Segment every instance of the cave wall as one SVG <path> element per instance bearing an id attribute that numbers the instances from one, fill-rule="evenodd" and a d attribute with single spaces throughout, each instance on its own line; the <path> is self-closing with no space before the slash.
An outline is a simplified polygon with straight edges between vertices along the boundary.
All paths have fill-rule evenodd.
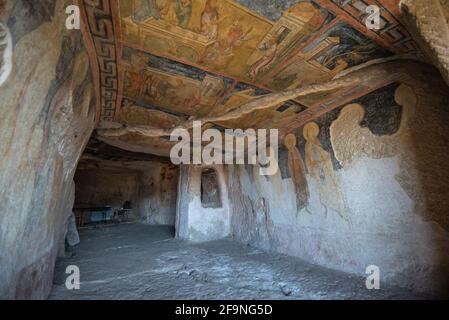
<path id="1" fill-rule="evenodd" d="M 449 85 L 449 4 L 447 0 L 401 0 L 400 7 L 405 22 L 414 39 L 418 41 L 422 50 L 426 53 L 432 63 L 438 67 L 447 84 Z"/>
<path id="2" fill-rule="evenodd" d="M 224 238 L 230 235 L 230 211 L 225 170 L 225 166 L 219 165 L 209 166 L 181 165 L 178 191 L 176 225 L 176 237 L 180 239 L 187 240 L 194 242 L 202 242 L 215 240 Z M 217 183 L 219 190 L 203 190 L 203 192 L 219 192 L 221 199 L 221 207 L 214 206 L 210 207 L 204 205 L 202 202 L 202 174 L 204 170 L 214 170 L 218 181 Z M 208 188 L 208 185 L 203 187 Z"/>
<path id="3" fill-rule="evenodd" d="M 134 218 L 153 225 L 175 225 L 176 207 L 179 169 L 173 166 L 156 162 L 130 162 L 100 161 L 86 166 L 84 162 L 75 175 L 76 189 L 76 206 L 103 206 L 108 205 L 116 209 L 121 208 L 126 201 L 131 201 Z"/>
<path id="4" fill-rule="evenodd" d="M 449 101 L 446 87 L 441 79 L 435 69 L 431 74 L 424 74 L 405 83 L 391 85 L 307 124 L 293 135 L 287 136 L 279 157 L 280 170 L 272 177 L 259 176 L 257 166 L 228 166 L 228 183 L 231 213 L 231 231 L 234 238 L 247 244 L 300 257 L 320 265 L 365 276 L 366 267 L 373 264 L 381 268 L 381 284 L 394 284 L 428 295 L 447 295 L 449 286 L 449 165 L 447 149 L 449 145 Z"/>
<path id="5" fill-rule="evenodd" d="M 139 178 L 138 200 L 139 206 L 140 217 L 147 223 L 155 225 L 169 225 L 174 226 L 176 217 L 176 208 L 179 174 L 179 168 L 170 165 L 154 163 L 151 167 L 151 170 L 145 170 Z"/>
<path id="6" fill-rule="evenodd" d="M 73 174 L 81 153 L 94 127 L 95 110 L 88 56 L 85 50 L 80 31 L 70 31 L 65 28 L 65 8 L 70 1 L 59 0 L 31 1 L 23 0 L 11 1 L 0 1 L 0 18 L 2 26 L 6 28 L 11 37 L 10 71 L 0 85 L 0 268 L 0 298 L 28 298 L 41 299 L 47 296 L 52 286 L 54 263 L 64 238 L 65 226 L 73 204 L 74 194 Z"/>
<path id="7" fill-rule="evenodd" d="M 139 172 L 131 170 L 126 170 L 100 168 L 96 169 L 78 170 L 75 175 L 75 206 L 110 206 L 114 209 L 122 208 L 125 201 L 130 201 L 134 207 L 137 203 L 138 183 Z"/>

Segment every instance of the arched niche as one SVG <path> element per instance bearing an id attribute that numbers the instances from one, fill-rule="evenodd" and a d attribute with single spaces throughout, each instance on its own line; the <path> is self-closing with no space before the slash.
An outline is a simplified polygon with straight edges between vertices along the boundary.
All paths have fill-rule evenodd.
<path id="1" fill-rule="evenodd" d="M 203 208 L 222 208 L 223 206 L 221 195 L 220 185 L 217 172 L 212 168 L 203 168 L 201 174 L 201 203 Z"/>

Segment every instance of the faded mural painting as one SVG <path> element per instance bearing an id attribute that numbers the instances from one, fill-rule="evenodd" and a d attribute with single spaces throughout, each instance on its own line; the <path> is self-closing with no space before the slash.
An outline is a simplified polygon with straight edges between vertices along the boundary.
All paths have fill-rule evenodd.
<path id="1" fill-rule="evenodd" d="M 290 176 L 294 185 L 296 197 L 296 203 L 299 210 L 307 206 L 309 198 L 309 192 L 306 178 L 305 173 L 305 169 L 304 162 L 297 147 L 297 139 L 294 134 L 290 134 L 285 137 L 284 143 L 288 151 L 288 169 L 290 173 Z"/>
<path id="2" fill-rule="evenodd" d="M 264 94 L 328 80 L 347 68 L 358 65 L 370 59 L 390 56 L 390 52 L 365 36 L 353 26 L 336 18 L 336 14 L 326 9 L 315 0 L 294 0 L 278 1 L 276 6 L 269 5 L 266 1 L 226 0 L 133 0 L 118 2 L 119 8 L 117 26 L 120 30 L 123 45 L 122 56 L 123 89 L 121 107 L 127 113 L 133 108 L 133 115 L 141 108 L 140 114 L 153 114 L 154 118 L 147 117 L 127 119 L 119 118 L 129 125 L 156 125 L 160 119 L 166 128 L 170 128 L 190 117 L 216 116 L 232 110 Z M 283 125 L 308 106 L 334 93 L 329 92 L 288 102 L 282 105 L 245 115 L 237 119 L 219 121 L 213 124 L 225 128 L 275 128 Z M 150 144 L 159 139 L 144 138 Z M 127 137 L 122 137 L 125 142 L 133 142 Z"/>
<path id="3" fill-rule="evenodd" d="M 386 57 L 392 54 L 388 51 L 383 49 L 360 32 L 343 22 L 338 22 L 323 34 L 301 49 L 301 51 L 297 54 L 297 58 L 286 64 L 283 69 L 275 75 L 274 79 L 269 79 L 267 85 L 278 89 L 285 88 L 294 88 L 324 80 L 328 80 L 347 68 L 355 66 L 374 58 Z"/>
<path id="4" fill-rule="evenodd" d="M 321 201 L 326 209 L 326 215 L 327 213 L 327 208 L 332 208 L 342 217 L 344 217 L 346 211 L 344 205 L 338 182 L 333 170 L 331 157 L 323 148 L 318 138 L 320 131 L 319 126 L 314 122 L 310 122 L 303 128 L 303 135 L 306 141 L 305 150 L 306 163 L 309 174 L 314 180 L 318 188 Z"/>
<path id="5" fill-rule="evenodd" d="M 123 92 L 119 89 L 116 96 L 122 98 L 119 109 L 123 110 L 116 119 L 127 125 L 151 126 L 158 127 L 159 121 L 165 129 L 169 129 L 191 117 L 220 116 L 264 94 L 328 80 L 347 68 L 358 65 L 370 59 L 390 56 L 390 52 L 357 31 L 355 26 L 336 18 L 336 14 L 327 9 L 317 1 L 307 0 L 291 0 L 277 1 L 275 7 L 266 1 L 226 0 L 135 0 L 129 1 L 119 0 L 117 17 L 113 21 L 121 38 L 122 48 L 119 72 L 123 74 Z M 328 92 L 289 101 L 271 108 L 243 115 L 239 118 L 216 122 L 212 124 L 224 128 L 273 128 L 282 127 L 307 107 L 336 93 Z M 157 142 L 167 145 L 166 141 L 136 134 L 120 137 L 121 142 L 114 139 L 116 146 L 128 143 L 133 145 L 133 150 L 142 150 L 144 144 L 154 149 Z M 160 149 L 157 154 L 167 154 L 167 150 Z M 138 137 L 147 142 L 136 143 Z M 142 117 L 131 116 L 139 113 Z"/>
<path id="6" fill-rule="evenodd" d="M 349 210 L 346 206 L 339 178 L 339 172 L 343 169 L 350 167 L 352 161 L 365 157 L 374 159 L 391 158 L 409 150 L 403 146 L 412 144 L 410 132 L 410 122 L 416 109 L 416 95 L 398 84 L 392 84 L 356 100 L 345 106 L 337 109 L 314 121 L 307 123 L 296 135 L 288 134 L 284 139 L 284 144 L 288 152 L 288 160 L 282 165 L 287 166 L 288 174 L 283 178 L 292 180 L 297 197 L 298 212 L 307 207 L 309 196 L 309 183 L 313 183 L 317 188 L 326 215 L 329 208 L 339 214 L 341 218 L 350 223 Z M 404 156 L 404 161 L 409 158 Z"/>
<path id="7" fill-rule="evenodd" d="M 287 156 L 281 151 L 280 162 L 281 172 L 268 180 L 252 175 L 242 168 L 233 168 L 230 173 L 231 190 L 239 190 L 237 195 L 235 191 L 230 194 L 250 210 L 242 217 L 233 215 L 233 233 L 237 238 L 248 243 L 260 242 L 263 248 L 272 248 L 290 254 L 294 254 L 327 266 L 353 272 L 362 272 L 364 265 L 376 260 L 387 272 L 384 276 L 392 281 L 406 281 L 412 287 L 426 287 L 425 281 L 444 276 L 449 262 L 441 253 L 448 249 L 446 243 L 448 226 L 447 203 L 448 163 L 440 159 L 442 148 L 448 141 L 447 122 L 447 109 L 442 107 L 449 105 L 448 96 L 439 94 L 442 90 L 431 85 L 422 87 L 423 79 L 401 84 L 396 83 L 377 90 L 303 126 L 295 135 L 290 134 L 284 138 Z M 392 263 L 402 254 L 404 245 L 411 247 L 407 252 L 408 261 L 400 267 Z M 421 283 L 413 283 L 414 275 L 421 274 L 423 265 L 432 270 Z M 431 230 L 435 235 L 415 243 L 415 234 Z M 242 226 L 244 222 L 266 232 L 255 233 Z M 390 233 L 400 233 L 403 239 L 392 239 Z M 369 256 L 365 254 L 364 247 L 372 248 Z M 257 207 L 260 202 L 265 203 L 263 211 Z M 438 162 L 437 168 L 431 166 L 430 161 Z M 432 290 L 445 290 L 442 283 L 441 288 Z M 385 253 L 385 245 L 390 250 Z"/>
<path id="8" fill-rule="evenodd" d="M 229 84 L 229 80 L 185 65 L 180 63 L 172 65 L 168 63 L 165 59 L 154 56 L 150 54 L 128 48 L 126 48 L 124 54 L 125 73 L 124 88 L 125 95 L 134 99 L 166 110 L 180 115 L 187 114 L 207 114 L 219 101 Z"/>
<path id="9" fill-rule="evenodd" d="M 144 1 L 137 0 L 133 1 L 121 1 L 121 12 L 123 24 L 124 34 L 140 34 L 131 41 L 134 46 L 145 47 L 164 55 L 168 54 L 186 61 L 196 63 L 201 62 L 215 71 L 223 71 L 243 79 L 254 79 L 267 70 L 280 58 L 292 50 L 296 43 L 311 35 L 325 23 L 329 15 L 327 11 L 311 1 L 291 1 L 281 9 L 271 12 L 264 12 L 265 5 L 249 1 L 233 1 L 201 0 L 197 1 L 185 0 L 160 0 Z"/>
<path id="10" fill-rule="evenodd" d="M 449 95 L 436 69 L 416 60 L 422 57 L 413 37 L 402 24 L 398 1 L 374 1 L 381 6 L 381 30 L 367 31 L 364 25 L 366 1 L 318 0 L 77 0 L 83 20 L 81 31 L 65 30 L 67 0 L 0 0 L 0 141 L 0 186 L 0 211 L 17 213 L 13 215 L 0 215 L 0 296 L 11 298 L 41 298 L 49 295 L 56 257 L 64 252 L 65 227 L 73 209 L 75 168 L 85 167 L 84 177 L 92 188 L 78 188 L 90 203 L 111 201 L 118 209 L 131 200 L 139 218 L 150 224 L 175 225 L 177 238 L 200 242 L 232 237 L 240 242 L 296 256 L 325 267 L 363 275 L 368 264 L 381 267 L 383 280 L 422 292 L 448 288 L 449 260 L 449 163 L 447 153 L 449 142 Z M 178 126 L 190 129 L 191 120 L 205 120 L 202 129 L 280 129 L 279 172 L 272 176 L 260 176 L 258 165 L 172 166 L 168 157 L 174 144 L 168 133 Z M 92 145 L 82 157 L 90 136 Z M 134 163 L 124 175 L 118 172 Z M 446 21 L 447 9 L 440 12 Z M 407 59 L 393 55 L 408 54 Z"/>
<path id="11" fill-rule="evenodd" d="M 262 81 L 272 68 L 282 62 L 282 68 L 288 69 L 290 73 L 279 73 L 276 79 L 266 83 L 276 89 L 283 84 L 285 89 L 303 75 L 318 77 L 335 74 L 349 66 L 361 63 L 373 56 L 385 56 L 389 54 L 352 27 L 340 22 L 306 47 L 302 44 L 334 19 L 334 15 L 312 1 L 282 1 L 282 7 L 275 10 L 258 2 L 244 1 L 235 2 L 230 0 L 222 1 L 211 0 L 189 1 L 168 0 L 140 1 L 120 1 L 123 33 L 129 45 L 160 55 L 170 57 L 191 63 L 199 63 L 214 71 L 249 81 L 257 79 Z M 298 47 L 303 49 L 287 63 L 283 63 Z M 299 73 L 307 63 L 309 72 Z M 292 66 L 296 72 L 292 73 Z"/>

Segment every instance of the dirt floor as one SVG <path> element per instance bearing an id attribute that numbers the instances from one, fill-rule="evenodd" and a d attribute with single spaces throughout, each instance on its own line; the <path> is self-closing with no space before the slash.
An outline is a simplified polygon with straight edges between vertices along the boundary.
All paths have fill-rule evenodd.
<path id="1" fill-rule="evenodd" d="M 402 289 L 388 287 L 382 284 L 380 290 L 368 290 L 365 286 L 365 279 L 313 265 L 299 259 L 278 254 L 268 253 L 227 240 L 223 240 L 200 244 L 191 244 L 173 239 L 174 229 L 169 227 L 157 227 L 140 224 L 125 224 L 121 225 L 80 230 L 81 244 L 72 251 L 72 256 L 59 260 L 56 267 L 54 285 L 50 299 L 246 299 L 417 299 L 420 298 Z M 77 265 L 80 269 L 81 279 L 80 290 L 68 291 L 65 286 L 66 277 L 65 270 L 68 265 Z"/>

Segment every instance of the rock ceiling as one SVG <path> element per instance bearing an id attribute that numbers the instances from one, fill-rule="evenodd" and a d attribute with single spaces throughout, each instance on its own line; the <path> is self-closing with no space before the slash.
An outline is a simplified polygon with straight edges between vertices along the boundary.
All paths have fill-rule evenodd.
<path id="1" fill-rule="evenodd" d="M 398 0 L 193 0 L 81 0 L 86 21 L 84 33 L 89 45 L 95 79 L 97 83 L 98 117 L 100 127 L 134 126 L 170 130 L 188 119 L 219 116 L 263 95 L 329 81 L 342 71 L 373 59 L 389 57 L 400 53 L 420 57 L 420 50 L 402 24 Z M 234 118 L 207 124 L 218 128 L 281 128 L 286 132 L 301 126 L 304 122 L 369 93 L 386 84 L 379 83 L 368 87 L 360 85 L 306 96 Z M 137 132 L 129 132 L 117 137 L 97 137 L 110 145 L 128 150 L 166 156 L 171 145 L 165 137 L 149 137 Z M 368 30 L 365 24 L 366 5 L 375 4 L 381 8 L 381 30 Z"/>

